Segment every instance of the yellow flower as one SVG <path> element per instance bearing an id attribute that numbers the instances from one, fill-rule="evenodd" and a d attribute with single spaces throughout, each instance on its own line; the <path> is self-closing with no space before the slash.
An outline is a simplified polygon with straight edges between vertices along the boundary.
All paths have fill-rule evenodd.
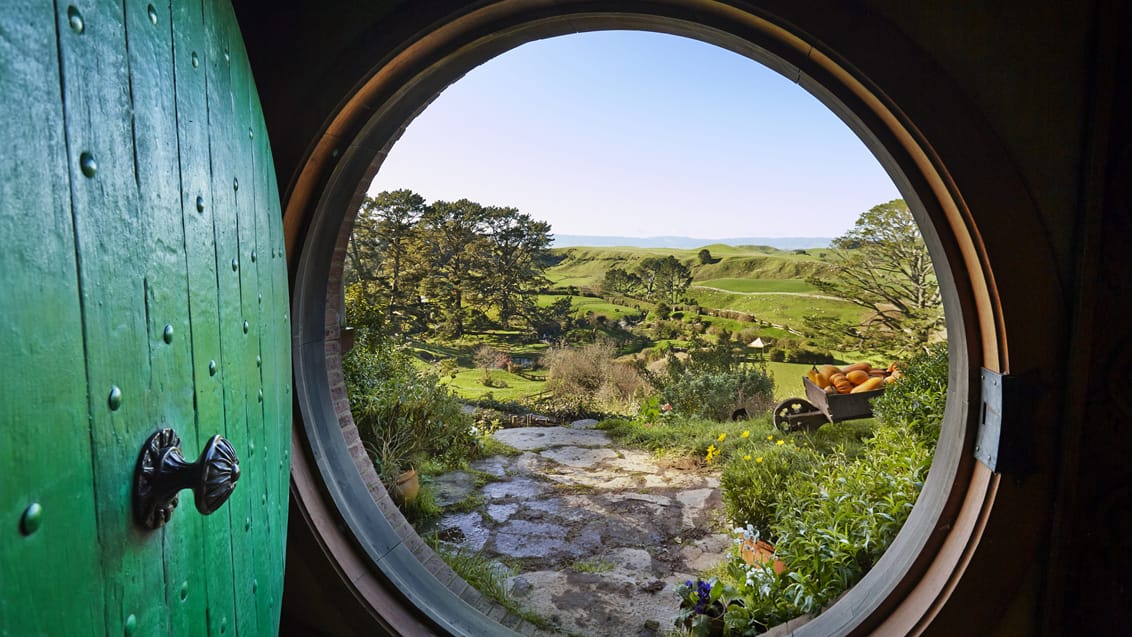
<path id="1" fill-rule="evenodd" d="M 726 432 L 719 434 L 717 441 L 721 442 L 725 440 L 727 434 L 726 435 Z"/>
<path id="2" fill-rule="evenodd" d="M 748 454 L 744 456 L 744 460 L 746 461 L 750 461 L 751 460 L 751 456 L 752 455 Z M 761 458 L 760 459 L 761 461 Z"/>
<path id="3" fill-rule="evenodd" d="M 740 435 L 740 437 L 745 439 L 749 438 L 750 434 L 749 430 L 744 430 Z"/>
<path id="4" fill-rule="evenodd" d="M 707 450 L 705 461 L 710 464 L 713 460 L 718 454 L 718 452 L 714 445 L 710 445 Z"/>
<path id="5" fill-rule="evenodd" d="M 758 457 L 755 459 L 756 463 L 762 463 L 764 459 L 763 457 Z"/>
<path id="6" fill-rule="evenodd" d="M 774 436 L 772 435 L 768 435 L 767 438 L 768 441 L 772 441 L 774 440 Z"/>
<path id="7" fill-rule="evenodd" d="M 780 439 L 776 443 L 776 445 L 784 445 L 785 443 L 785 441 Z"/>

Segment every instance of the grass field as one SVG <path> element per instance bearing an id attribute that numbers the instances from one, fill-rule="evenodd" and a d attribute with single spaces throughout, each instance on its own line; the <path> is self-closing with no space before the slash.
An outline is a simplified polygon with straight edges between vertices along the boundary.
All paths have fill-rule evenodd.
<path id="1" fill-rule="evenodd" d="M 545 390 L 545 380 L 533 380 L 501 370 L 493 370 L 490 377 L 497 383 L 507 385 L 503 387 L 488 387 L 483 384 L 483 371 L 479 369 L 460 369 L 454 379 L 448 376 L 443 376 L 440 381 L 462 398 L 472 400 L 483 398 L 490 393 L 495 399 L 504 401 L 519 400 L 539 394 Z M 767 362 L 766 367 L 773 377 L 775 384 L 774 396 L 776 401 L 792 397 L 804 397 L 802 378 L 810 368 L 810 364 Z M 686 346 L 686 343 L 671 341 L 670 344 Z"/>
<path id="2" fill-rule="evenodd" d="M 641 248 L 623 247 L 590 247 L 558 248 L 551 252 L 562 260 L 547 270 L 546 276 L 557 287 L 574 286 L 597 289 L 610 268 L 617 267 L 631 271 L 644 258 L 672 256 L 689 267 L 696 282 L 724 279 L 802 280 L 823 269 L 828 249 L 809 250 L 798 253 L 762 246 L 728 246 L 717 244 L 705 246 L 712 256 L 712 263 L 701 263 L 698 255 L 699 249 Z"/>
<path id="3" fill-rule="evenodd" d="M 604 315 L 608 318 L 615 321 L 625 318 L 636 318 L 642 313 L 632 307 L 610 303 L 600 298 L 581 296 L 569 296 L 575 317 L 581 317 L 592 311 L 596 315 Z M 540 306 L 547 306 L 564 297 L 557 295 L 539 295 L 537 301 Z"/>
<path id="4" fill-rule="evenodd" d="M 797 293 L 816 293 L 817 289 L 804 280 L 794 279 L 758 279 L 736 278 L 724 278 L 698 281 L 693 283 L 693 287 L 709 287 L 737 293 L 774 293 L 778 292 Z"/>
<path id="5" fill-rule="evenodd" d="M 805 397 L 802 379 L 811 368 L 810 364 L 776 362 L 766 362 L 767 369 L 773 376 L 775 384 L 774 400 L 778 401 L 793 397 Z"/>
<path id="6" fill-rule="evenodd" d="M 762 320 L 799 329 L 803 326 L 803 318 L 810 315 L 831 316 L 854 322 L 859 321 L 864 310 L 847 301 L 780 294 L 776 295 L 772 294 L 755 296 L 732 294 L 691 287 L 687 295 L 704 307 L 734 310 L 751 314 Z"/>
<path id="7" fill-rule="evenodd" d="M 712 256 L 710 263 L 701 263 L 698 249 L 685 250 L 661 248 L 582 247 L 554 249 L 558 262 L 545 273 L 558 289 L 574 286 L 598 289 L 607 271 L 614 266 L 632 271 L 643 258 L 673 256 L 691 269 L 694 282 L 687 295 L 704 308 L 733 310 L 750 314 L 762 321 L 802 330 L 804 316 L 823 315 L 857 321 L 863 312 L 850 302 L 807 295 L 819 292 L 804 279 L 825 267 L 829 250 L 785 251 L 762 246 L 727 246 L 718 244 L 705 246 Z M 442 381 L 463 398 L 474 399 L 489 395 L 500 400 L 516 400 L 542 393 L 546 382 L 528 379 L 499 369 L 491 372 L 497 388 L 483 385 L 483 371 L 474 367 L 474 351 L 482 342 L 515 356 L 536 356 L 547 348 L 544 343 L 520 344 L 513 334 L 502 332 L 469 335 L 453 343 L 413 343 L 421 368 L 454 358 L 459 366 L 454 379 L 445 374 Z M 606 317 L 610 321 L 643 319 L 641 310 L 589 296 L 569 295 L 575 318 L 592 314 Z M 775 376 L 775 399 L 803 395 L 801 380 L 810 365 L 768 362 L 768 370 Z M 758 323 L 704 315 L 701 320 L 710 326 L 774 339 L 792 335 L 780 328 L 761 327 Z M 561 299 L 563 295 L 539 295 L 537 303 L 544 307 Z M 689 344 L 682 339 L 652 343 L 652 348 L 667 345 L 686 348 Z M 646 312 L 651 304 L 641 303 Z"/>
<path id="8" fill-rule="evenodd" d="M 484 376 L 483 369 L 461 369 L 454 379 L 448 376 L 442 377 L 441 382 L 463 399 L 474 400 L 484 398 L 490 393 L 494 399 L 504 401 L 516 401 L 536 395 L 544 391 L 545 387 L 545 381 L 530 380 L 516 374 L 509 373 L 504 370 L 493 370 L 489 373 L 494 383 L 504 385 L 504 387 L 489 387 L 483 384 L 482 380 Z"/>

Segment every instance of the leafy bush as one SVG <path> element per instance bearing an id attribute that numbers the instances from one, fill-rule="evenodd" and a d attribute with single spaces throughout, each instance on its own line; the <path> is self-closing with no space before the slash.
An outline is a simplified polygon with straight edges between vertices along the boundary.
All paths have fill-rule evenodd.
<path id="1" fill-rule="evenodd" d="M 772 533 L 777 536 L 776 557 L 786 563 L 787 571 L 776 575 L 773 570 L 736 563 L 732 570 L 742 571 L 742 591 L 749 596 L 745 603 L 750 620 L 762 625 L 772 625 L 799 615 L 818 611 L 860 580 L 889 545 L 907 518 L 918 496 L 931 461 L 931 451 L 917 436 L 895 428 L 881 428 L 870 442 L 868 451 L 855 462 L 847 462 L 836 454 L 825 459 L 813 479 L 795 480 L 778 501 L 778 519 L 772 526 Z"/>
<path id="2" fill-rule="evenodd" d="M 624 411 L 628 405 L 635 403 L 647 389 L 647 384 L 634 367 L 614 361 L 614 345 L 607 340 L 576 347 L 554 347 L 547 351 L 542 360 L 548 369 L 547 388 L 553 396 L 556 406 L 567 411 L 591 411 L 595 410 Z"/>
<path id="3" fill-rule="evenodd" d="M 471 429 L 471 417 L 463 411 L 460 401 L 440 384 L 434 373 L 417 371 L 412 364 L 410 355 L 386 339 L 363 337 L 344 359 L 342 367 L 351 402 L 352 413 L 362 439 L 373 456 L 384 479 L 388 480 L 411 465 L 431 456 L 454 466 L 476 453 L 476 440 Z"/>
<path id="4" fill-rule="evenodd" d="M 780 574 L 765 564 L 748 565 L 737 552 L 727 563 L 727 576 L 742 604 L 728 605 L 724 624 L 731 635 L 754 635 L 797 616 L 820 611 L 863 577 L 885 551 L 909 516 L 929 469 L 946 398 L 947 349 L 942 343 L 913 358 L 903 369 L 903 377 L 874 402 L 876 429 L 855 459 L 839 448 L 826 455 L 806 450 L 811 466 L 792 467 L 794 450 L 786 446 L 764 450 L 764 462 L 753 465 L 732 457 L 722 474 L 723 498 L 730 520 L 751 525 L 737 531 L 751 539 L 761 536 L 777 539 L 775 558 L 784 561 L 787 569 Z M 867 431 L 867 421 L 862 421 L 858 434 Z"/>
<path id="5" fill-rule="evenodd" d="M 821 456 L 811 449 L 785 444 L 775 445 L 753 453 L 760 453 L 749 460 L 734 458 L 725 465 L 720 479 L 724 506 L 728 520 L 739 526 L 751 525 L 765 538 L 771 537 L 771 528 L 778 515 L 780 500 L 795 481 L 806 478 L 821 462 Z"/>
<path id="6" fill-rule="evenodd" d="M 830 364 L 836 361 L 835 357 L 829 352 L 802 346 L 799 346 L 785 352 L 785 362 L 811 364 Z"/>
<path id="7" fill-rule="evenodd" d="M 744 407 L 749 415 L 769 411 L 773 403 L 774 382 L 765 371 L 755 368 L 745 368 L 732 371 L 685 373 L 674 379 L 668 380 L 661 389 L 662 400 L 671 404 L 674 409 L 684 415 L 720 421 L 729 420 L 737 408 Z"/>
<path id="8" fill-rule="evenodd" d="M 902 377 L 899 381 L 889 385 L 882 395 L 873 400 L 874 415 L 883 425 L 895 427 L 906 427 L 933 444 L 938 439 L 947 396 L 948 378 L 948 351 L 946 341 L 928 346 L 926 351 L 916 355 L 901 369 Z"/>

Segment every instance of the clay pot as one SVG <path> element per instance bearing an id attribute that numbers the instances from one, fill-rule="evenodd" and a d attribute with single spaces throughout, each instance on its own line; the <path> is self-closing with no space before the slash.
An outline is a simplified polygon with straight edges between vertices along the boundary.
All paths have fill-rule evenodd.
<path id="1" fill-rule="evenodd" d="M 780 574 L 786 570 L 786 566 L 784 561 L 774 558 L 775 546 L 763 540 L 757 540 L 753 542 L 749 540 L 745 540 L 740 548 L 741 555 L 746 563 L 751 565 L 772 562 L 772 568 L 776 574 Z"/>
<path id="2" fill-rule="evenodd" d="M 399 505 L 403 505 L 412 502 L 417 497 L 420 487 L 419 477 L 415 469 L 409 469 L 399 475 L 392 486 L 389 490 L 390 495 L 395 502 Z"/>

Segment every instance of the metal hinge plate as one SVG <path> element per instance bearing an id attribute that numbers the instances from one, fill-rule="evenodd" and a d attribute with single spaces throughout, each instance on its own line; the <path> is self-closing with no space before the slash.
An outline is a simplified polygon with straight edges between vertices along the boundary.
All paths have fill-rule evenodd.
<path id="1" fill-rule="evenodd" d="M 993 471 L 999 472 L 1000 450 L 1003 427 L 1003 399 L 1005 386 L 1011 381 L 1010 376 L 982 368 L 981 373 L 982 386 L 981 399 L 981 413 L 974 451 L 975 457 Z"/>

